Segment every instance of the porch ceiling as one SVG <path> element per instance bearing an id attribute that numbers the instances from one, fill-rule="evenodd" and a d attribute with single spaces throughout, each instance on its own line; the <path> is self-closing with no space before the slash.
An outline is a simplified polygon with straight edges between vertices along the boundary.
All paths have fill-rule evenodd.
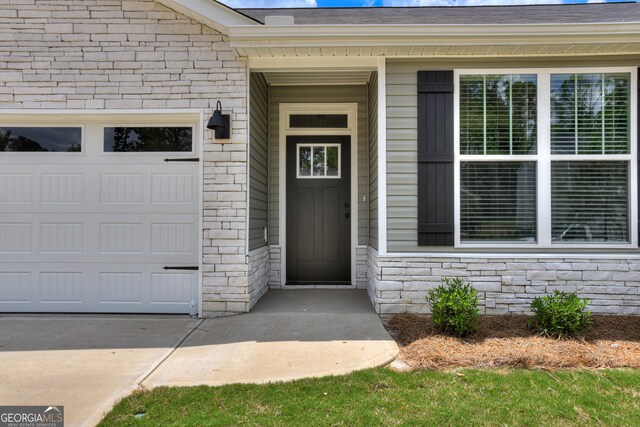
<path id="1" fill-rule="evenodd" d="M 312 71 L 286 72 L 265 72 L 263 74 L 268 83 L 273 86 L 310 86 L 333 85 L 364 85 L 368 83 L 371 77 L 371 71 L 367 71 L 353 70 L 354 71 L 342 72 Z"/>

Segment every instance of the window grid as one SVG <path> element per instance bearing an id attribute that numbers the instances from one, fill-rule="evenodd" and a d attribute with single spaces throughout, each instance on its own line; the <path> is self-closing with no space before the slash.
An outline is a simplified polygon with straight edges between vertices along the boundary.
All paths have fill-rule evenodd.
<path id="1" fill-rule="evenodd" d="M 456 190 L 455 199 L 455 245 L 469 247 L 479 246 L 486 247 L 553 247 L 592 248 L 600 246 L 611 248 L 620 248 L 637 247 L 637 198 L 636 161 L 636 144 L 632 143 L 636 137 L 636 127 L 631 119 L 628 124 L 628 149 L 626 154 L 606 154 L 606 137 L 603 123 L 602 140 L 603 147 L 600 154 L 551 154 L 551 124 L 549 120 L 551 113 L 551 86 L 550 81 L 553 74 L 569 73 L 574 75 L 598 73 L 602 76 L 608 73 L 626 73 L 629 77 L 628 93 L 629 117 L 637 107 L 636 90 L 637 70 L 628 68 L 622 69 L 621 68 L 593 71 L 588 69 L 502 70 L 472 70 L 456 71 L 455 82 L 456 87 L 455 106 L 455 186 Z M 627 163 L 628 181 L 628 241 L 624 242 L 564 243 L 553 243 L 551 225 L 551 176 L 553 163 L 560 161 L 623 161 Z M 492 241 L 482 242 L 477 241 L 467 242 L 461 240 L 461 163 L 470 161 L 487 162 L 534 161 L 537 165 L 537 194 L 536 214 L 538 218 L 537 243 L 525 243 Z M 461 125 L 461 96 L 460 85 L 461 77 L 473 75 L 483 75 L 483 84 L 488 75 L 533 74 L 538 78 L 537 129 L 537 154 L 498 155 L 462 154 L 460 135 Z M 484 151 L 486 154 L 486 114 L 483 129 Z M 486 82 L 483 89 L 483 107 L 486 112 Z M 510 136 L 512 141 L 512 115 L 513 111 L 510 107 Z M 601 93 L 605 91 L 606 80 L 602 77 Z M 606 118 L 602 112 L 602 123 Z M 615 113 L 616 103 L 612 105 Z"/>
<path id="2" fill-rule="evenodd" d="M 299 179 L 337 179 L 341 178 L 341 144 L 297 144 L 296 149 L 296 177 Z M 323 165 L 322 168 L 322 174 L 316 174 L 315 159 L 315 154 L 319 152 L 318 150 L 322 150 Z M 309 173 L 307 174 L 301 165 L 303 161 L 301 154 L 307 148 L 310 155 L 309 162 Z M 329 166 L 329 150 L 334 147 L 336 155 L 334 168 Z"/>

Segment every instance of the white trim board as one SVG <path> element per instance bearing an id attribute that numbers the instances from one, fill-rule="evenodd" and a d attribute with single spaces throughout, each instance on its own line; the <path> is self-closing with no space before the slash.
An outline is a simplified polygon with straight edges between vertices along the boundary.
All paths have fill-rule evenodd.
<path id="1" fill-rule="evenodd" d="M 378 252 L 384 256 L 387 252 L 388 233 L 387 220 L 387 120 L 386 109 L 387 111 L 386 94 L 386 59 L 380 58 L 378 65 L 378 95 L 377 99 L 378 105 L 378 116 L 377 120 L 378 134 Z"/>
<path id="2" fill-rule="evenodd" d="M 286 285 L 286 172 L 286 137 L 292 135 L 347 135 L 351 137 L 350 149 L 351 153 L 351 206 L 355 208 L 351 213 L 351 241 L 350 245 L 351 251 L 351 287 L 356 288 L 356 249 L 358 242 L 358 216 L 357 169 L 358 161 L 357 156 L 358 136 L 357 132 L 358 110 L 357 103 L 280 103 L 279 108 L 280 117 L 279 130 L 279 241 L 281 249 L 281 274 L 280 279 L 282 288 Z M 292 129 L 288 127 L 290 114 L 322 114 L 328 112 L 335 114 L 346 114 L 348 118 L 347 128 L 336 129 L 328 128 L 300 128 Z"/>

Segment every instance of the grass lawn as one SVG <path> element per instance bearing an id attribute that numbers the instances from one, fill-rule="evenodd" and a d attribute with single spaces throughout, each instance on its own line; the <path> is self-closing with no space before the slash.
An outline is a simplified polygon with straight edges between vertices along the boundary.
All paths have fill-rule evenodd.
<path id="1" fill-rule="evenodd" d="M 158 388 L 148 392 L 136 393 L 120 402 L 102 421 L 101 426 L 124 425 L 190 425 L 194 426 L 211 425 L 342 425 L 346 426 L 395 425 L 579 425 L 640 425 L 640 370 L 572 371 L 497 370 L 421 371 L 410 373 L 397 373 L 384 368 L 355 372 L 347 376 L 303 380 L 287 383 L 260 385 L 234 385 L 215 387 Z"/>

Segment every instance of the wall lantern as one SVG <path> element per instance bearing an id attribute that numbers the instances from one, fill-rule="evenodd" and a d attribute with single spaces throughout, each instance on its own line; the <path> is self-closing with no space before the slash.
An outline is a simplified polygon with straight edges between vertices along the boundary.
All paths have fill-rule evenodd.
<path id="1" fill-rule="evenodd" d="M 221 103 L 218 99 L 216 108 L 214 112 L 207 125 L 207 128 L 215 131 L 215 139 L 230 139 L 230 114 L 222 114 L 221 109 Z"/>

